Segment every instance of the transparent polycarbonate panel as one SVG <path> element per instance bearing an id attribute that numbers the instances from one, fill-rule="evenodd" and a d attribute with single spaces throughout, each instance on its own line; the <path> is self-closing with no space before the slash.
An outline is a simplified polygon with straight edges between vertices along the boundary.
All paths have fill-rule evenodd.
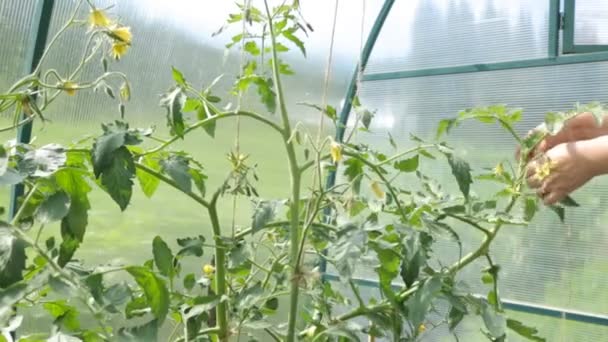
<path id="1" fill-rule="evenodd" d="M 574 44 L 579 45 L 608 45 L 608 2 L 601 0 L 577 0 L 575 4 Z"/>
<path id="2" fill-rule="evenodd" d="M 35 27 L 33 20 L 36 20 L 37 1 L 33 0 L 4 0 L 0 2 L 0 94 L 8 91 L 11 86 L 27 73 L 29 73 L 31 55 L 34 42 L 32 39 Z M 0 206 L 8 211 L 9 195 L 9 187 L 0 187 Z M 12 122 L 13 110 L 8 110 L 0 115 L 0 127 L 10 126 Z M 3 133 L 0 137 L 9 137 Z M 5 214 L 1 214 L 0 217 L 5 217 Z M 15 138 L 13 134 L 10 138 Z"/>
<path id="3" fill-rule="evenodd" d="M 583 342 L 602 341 L 608 332 L 608 327 L 569 321 L 562 319 L 506 310 L 505 314 L 508 318 L 516 320 L 538 329 L 538 335 L 551 342 L 564 342 L 579 341 Z M 432 342 L 454 342 L 457 335 L 459 341 L 476 342 L 484 342 L 489 340 L 479 331 L 484 325 L 481 317 L 472 315 L 466 316 L 456 329 L 454 334 L 450 333 L 445 320 L 446 312 L 449 307 L 445 301 L 439 300 L 434 307 L 436 314 L 430 314 L 425 324 L 427 330 L 420 336 L 419 341 Z M 338 306 L 334 307 L 336 315 L 352 310 L 356 308 L 357 299 L 351 287 L 337 280 L 332 280 L 330 283 L 334 291 L 350 300 L 351 306 Z M 372 300 L 381 301 L 383 297 L 377 287 L 359 286 L 359 291 L 364 302 Z M 529 341 L 510 330 L 507 330 L 508 341 L 524 342 Z M 364 317 L 353 320 L 362 327 L 366 327 L 370 323 Z M 393 341 L 389 338 L 377 338 L 378 342 Z M 363 342 L 368 337 L 361 333 L 360 338 Z"/>
<path id="4" fill-rule="evenodd" d="M 508 61 L 546 57 L 548 52 L 548 23 L 549 1 L 513 0 L 509 1 L 491 0 L 397 0 L 387 20 L 372 54 L 367 73 L 389 72 Z"/>
<path id="5" fill-rule="evenodd" d="M 604 76 L 608 71 L 608 62 L 534 68 L 415 78 L 387 81 L 366 82 L 361 96 L 366 105 L 378 110 L 373 135 L 361 136 L 362 141 L 388 147 L 386 131 L 390 131 L 402 147 L 414 145 L 406 139 L 411 132 L 425 139 L 433 139 L 439 119 L 454 117 L 459 110 L 473 106 L 505 103 L 511 106 L 525 108 L 523 119 L 516 131 L 522 135 L 542 121 L 545 112 L 570 109 L 576 102 L 607 101 L 608 95 L 603 91 L 608 85 L 608 81 Z M 606 241 L 608 241 L 608 217 L 605 209 L 608 202 L 608 179 L 599 177 L 572 195 L 582 206 L 568 211 L 566 223 L 562 224 L 550 210 L 545 209 L 535 217 L 529 228 L 505 227 L 492 246 L 492 253 L 502 268 L 501 294 L 504 298 L 603 314 L 608 313 L 608 298 L 603 288 L 607 281 Z M 471 161 L 475 173 L 484 173 L 483 167 L 492 167 L 502 161 L 514 162 L 515 141 L 499 127 L 480 123 L 469 122 L 454 130 L 450 137 L 451 144 L 455 146 L 457 153 Z M 457 191 L 447 164 L 423 160 L 423 170 L 445 184 L 451 184 L 448 189 Z M 467 268 L 464 277 L 477 292 L 486 293 L 487 289 L 480 285 L 479 276 L 480 264 Z M 435 249 L 447 261 L 458 258 L 458 248 L 454 242 L 444 241 Z M 479 241 L 480 236 L 461 226 L 456 227 L 465 241 L 465 251 Z M 471 188 L 479 195 L 489 195 L 500 188 L 477 180 Z M 397 181 L 414 186 L 415 178 L 404 178 Z M 362 275 L 374 275 L 370 269 Z"/>
<path id="6" fill-rule="evenodd" d="M 29 66 L 26 62 L 30 57 L 33 42 L 32 39 L 32 28 L 36 27 L 33 22 L 36 18 L 37 1 L 33 0 L 4 0 L 0 2 L 0 87 L 1 91 L 7 90 L 10 86 L 27 72 L 29 72 Z"/>
<path id="7" fill-rule="evenodd" d="M 218 75 L 225 74 L 214 91 L 223 98 L 220 107 L 237 104 L 237 99 L 229 93 L 241 62 L 238 48 L 226 56 L 224 45 L 242 29 L 238 24 L 216 37 L 211 37 L 224 23 L 229 13 L 239 12 L 234 3 L 191 0 L 165 1 L 156 0 L 114 1 L 95 1 L 97 8 L 108 8 L 107 13 L 132 29 L 133 37 L 132 47 L 120 61 L 108 60 L 110 70 L 125 72 L 131 83 L 132 98 L 126 105 L 126 119 L 132 127 L 156 127 L 155 136 L 169 138 L 164 109 L 159 106 L 159 95 L 173 85 L 171 66 L 180 69 L 188 80 L 198 87 L 208 84 Z M 210 237 L 210 228 L 205 211 L 177 191 L 161 185 L 152 200 L 144 197 L 136 183 L 132 201 L 128 209 L 123 213 L 106 193 L 98 189 L 91 193 L 92 208 L 85 242 L 76 255 L 87 263 L 110 262 L 117 263 L 142 262 L 151 257 L 151 240 L 158 234 L 174 246 L 176 237 L 202 234 Z M 288 108 L 295 119 L 304 121 L 306 129 L 316 132 L 320 114 L 297 102 L 322 103 L 336 1 L 302 3 L 302 14 L 315 30 L 308 37 L 298 32 L 307 47 L 307 59 L 303 57 L 297 47 L 288 41 L 282 42 L 292 50 L 281 57 L 291 64 L 296 74 L 283 77 Z M 82 90 L 71 96 L 61 93 L 44 114 L 51 121 L 45 124 L 35 123 L 33 134 L 38 145 L 53 142 L 68 144 L 85 136 L 101 134 L 100 124 L 120 119 L 117 101 L 100 91 Z M 366 3 L 364 9 L 362 0 L 350 2 L 339 2 L 332 61 L 328 78 L 327 103 L 338 108 L 359 56 L 362 39 L 369 31 L 382 2 Z M 256 166 L 260 181 L 257 189 L 264 198 L 284 198 L 288 196 L 289 181 L 284 152 L 278 136 L 263 126 L 245 118 L 240 121 L 240 148 Z M 208 178 L 207 188 L 212 191 L 223 182 L 230 168 L 225 155 L 233 149 L 236 141 L 237 126 L 234 120 L 218 121 L 216 137 L 212 139 L 201 130 L 174 145 L 171 149 L 188 151 L 204 165 Z M 73 72 L 83 56 L 88 29 L 87 25 L 74 25 L 58 38 L 43 63 L 43 72 L 54 68 L 63 79 Z M 73 14 L 78 0 L 56 0 L 55 11 L 51 21 L 50 38 L 54 37 Z M 101 58 L 97 55 L 74 81 L 85 85 L 103 73 Z M 251 204 L 248 198 L 240 198 L 235 211 L 236 229 L 250 226 Z M 228 196 L 221 202 L 220 219 L 228 235 L 233 221 L 232 199 Z M 243 109 L 253 108 L 275 120 L 280 116 L 266 113 L 253 89 L 243 100 Z M 76 19 L 87 19 L 89 9 L 85 1 L 76 14 Z M 47 226 L 47 234 L 56 234 L 59 230 Z M 6 140 L 14 137 L 14 131 L 2 136 Z M 263 8 L 263 1 L 255 0 L 253 5 Z M 119 86 L 120 80 L 112 80 L 109 84 Z M 146 147 L 158 144 L 147 140 Z M 49 83 L 57 82 L 51 77 Z"/>

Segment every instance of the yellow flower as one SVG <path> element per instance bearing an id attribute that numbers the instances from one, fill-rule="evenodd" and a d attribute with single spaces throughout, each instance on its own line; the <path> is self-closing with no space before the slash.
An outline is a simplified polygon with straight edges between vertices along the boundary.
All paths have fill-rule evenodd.
<path id="1" fill-rule="evenodd" d="M 117 40 L 124 43 L 129 44 L 131 43 L 132 38 L 132 34 L 130 30 L 130 27 L 122 26 L 116 26 L 111 29 L 111 36 Z"/>
<path id="2" fill-rule="evenodd" d="M 93 9 L 90 13 L 89 18 L 89 22 L 92 27 L 108 27 L 111 23 L 110 19 L 107 17 L 104 11 L 97 9 Z"/>
<path id="3" fill-rule="evenodd" d="M 555 162 L 551 161 L 552 160 L 548 160 L 544 162 L 541 165 L 536 167 L 536 171 L 535 176 L 539 181 L 542 181 L 546 179 L 551 173 L 555 166 Z"/>
<path id="4" fill-rule="evenodd" d="M 503 163 L 499 163 L 493 170 L 494 175 L 498 176 L 502 176 L 504 173 L 504 168 L 502 164 Z"/>
<path id="5" fill-rule="evenodd" d="M 209 264 L 205 264 L 203 267 L 203 273 L 208 276 L 212 276 L 215 271 L 215 267 Z"/>
<path id="6" fill-rule="evenodd" d="M 125 43 L 121 42 L 115 42 L 117 43 L 112 44 L 111 53 L 114 59 L 118 60 L 123 57 L 126 53 L 129 47 L 129 45 Z"/>
<path id="7" fill-rule="evenodd" d="M 332 142 L 331 144 L 330 151 L 331 157 L 333 162 L 336 163 L 340 162 L 342 159 L 342 147 L 339 143 L 335 142 Z"/>
<path id="8" fill-rule="evenodd" d="M 425 332 L 426 330 L 426 326 L 424 324 L 420 324 L 418 328 L 418 334 L 421 334 Z"/>
<path id="9" fill-rule="evenodd" d="M 77 93 L 76 92 L 78 86 L 76 83 L 69 81 L 67 81 L 63 83 L 62 88 L 68 95 L 73 96 Z"/>
<path id="10" fill-rule="evenodd" d="M 371 188 L 373 192 L 378 198 L 382 199 L 385 197 L 385 193 L 382 188 L 378 182 L 374 181 L 371 185 Z"/>

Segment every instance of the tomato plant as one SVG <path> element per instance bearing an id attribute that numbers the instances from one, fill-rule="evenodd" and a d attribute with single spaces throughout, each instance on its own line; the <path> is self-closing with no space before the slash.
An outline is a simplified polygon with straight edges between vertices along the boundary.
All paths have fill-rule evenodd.
<path id="1" fill-rule="evenodd" d="M 124 117 L 124 104 L 131 97 L 127 75 L 110 70 L 109 58 L 119 59 L 130 49 L 131 31 L 88 1 L 90 12 L 87 48 L 80 62 L 68 76 L 39 67 L 0 96 L 0 112 L 14 110 L 14 124 L 4 130 L 12 130 L 39 118 L 58 96 L 96 88 L 119 100 L 120 120 L 104 124 L 91 145 L 87 140 L 66 147 L 55 144 L 41 146 L 10 142 L 0 148 L 0 182 L 6 186 L 21 183 L 27 188 L 14 218 L 0 227 L 0 277 L 4 339 L 11 340 L 21 321 L 20 307 L 42 307 L 53 318 L 53 327 L 40 327 L 40 334 L 19 337 L 19 341 L 60 340 L 106 341 L 115 340 L 157 340 L 160 327 L 173 325 L 172 341 L 230 341 L 247 335 L 250 340 L 305 341 L 359 340 L 365 335 L 407 342 L 422 339 L 435 327 L 445 323 L 453 333 L 466 315 L 479 315 L 484 321 L 483 333 L 492 341 L 505 341 L 508 329 L 533 341 L 543 341 L 536 330 L 505 316 L 498 289 L 500 267 L 491 260 L 491 244 L 504 225 L 527 226 L 538 209 L 538 198 L 525 187 L 525 170 L 530 152 L 548 134 L 556 134 L 566 120 L 582 110 L 548 115 L 545 129 L 523 138 L 513 128 L 523 111 L 500 105 L 464 110 L 457 117 L 439 122 L 436 140 L 426 141 L 412 136 L 415 147 L 389 155 L 351 139 L 341 142 L 311 133 L 288 112 L 282 80 L 294 72 L 280 56 L 293 47 L 306 55 L 302 34 L 312 29 L 300 13 L 298 2 L 271 7 L 266 0 L 259 9 L 247 0 L 228 20 L 227 25 L 241 25 L 243 32 L 231 38 L 228 48 L 239 48 L 243 57 L 240 73 L 228 98 L 255 90 L 263 106 L 260 112 L 243 108 L 221 109 L 217 103 L 223 100 L 213 91 L 217 79 L 200 89 L 176 68 L 171 69 L 175 85 L 162 96 L 170 138 L 158 139 L 150 129 L 131 128 Z M 137 182 L 146 196 L 153 196 L 160 185 L 172 187 L 201 206 L 214 234 L 180 238 L 174 251 L 159 235 L 153 239 L 151 259 L 142 264 L 110 268 L 85 266 L 73 258 L 87 231 L 89 210 L 96 205 L 87 197 L 94 186 L 103 189 L 122 210 L 127 209 Z M 287 199 L 261 199 L 255 168 L 247 155 L 238 150 L 229 152 L 230 169 L 220 187 L 208 189 L 205 160 L 195 160 L 188 151 L 174 150 L 175 143 L 202 129 L 213 137 L 217 121 L 239 119 L 257 121 L 270 133 L 262 139 L 275 139 L 286 151 L 291 196 Z M 476 176 L 471 167 L 444 139 L 444 135 L 469 119 L 502 126 L 523 149 L 518 161 L 502 161 L 491 171 Z M 217 201 L 226 196 L 249 197 L 254 204 L 250 228 L 232 232 L 220 223 Z M 481 281 L 489 286 L 487 296 L 471 294 L 457 274 L 476 260 L 485 260 L 488 265 L 481 275 Z M 424 163 L 447 163 L 459 192 L 451 193 L 420 170 Z M 364 267 L 375 270 L 381 297 L 365 300 L 355 273 Z M 375 114 L 356 97 L 352 100 L 357 118 L 353 133 L 366 134 Z M 437 241 L 448 238 L 461 252 L 453 264 L 439 259 L 433 249 Z M 495 182 L 502 187 L 497 194 L 482 199 L 471 191 L 473 180 Z M 182 272 L 185 258 L 201 258 L 205 252 L 213 254 L 213 262 L 202 266 L 198 274 Z M 96 57 L 102 56 L 103 73 L 92 81 L 81 80 L 81 70 Z M 456 226 L 473 230 L 483 237 L 480 243 L 465 252 Z M 333 106 L 308 104 L 337 129 L 341 126 Z M 50 222 L 60 222 L 60 242 L 53 237 L 40 242 L 40 231 Z M 339 274 L 339 282 L 325 282 L 317 264 L 321 259 Z M 47 53 L 64 31 L 78 26 L 78 9 L 47 47 Z M 121 271 L 133 279 L 131 283 L 110 283 L 105 276 Z M 565 207 L 577 205 L 571 198 L 552 208 L 563 220 Z M 331 171 L 341 175 L 335 185 L 326 188 L 323 181 Z M 95 323 L 81 321 L 79 311 L 85 310 Z M 313 177 L 312 187 L 304 187 L 303 177 Z M 411 177 L 417 181 L 402 185 L 401 177 Z M 603 113 L 603 107 L 595 105 L 585 109 Z M 143 148 L 143 141 L 156 142 L 156 147 Z M 251 251 L 260 249 L 269 250 L 263 257 Z M 26 251 L 35 256 L 27 261 Z"/>

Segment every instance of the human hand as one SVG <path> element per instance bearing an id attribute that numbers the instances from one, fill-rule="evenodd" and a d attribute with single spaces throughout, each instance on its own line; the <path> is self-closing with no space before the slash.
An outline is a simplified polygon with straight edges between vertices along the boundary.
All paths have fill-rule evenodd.
<path id="1" fill-rule="evenodd" d="M 546 205 L 552 205 L 560 201 L 574 191 L 582 186 L 595 176 L 608 172 L 608 135 L 599 138 L 559 144 L 551 148 L 542 156 L 538 157 L 527 165 L 527 181 L 529 186 L 536 191 Z"/>
<path id="2" fill-rule="evenodd" d="M 563 128 L 556 135 L 547 135 L 529 154 L 527 159 L 530 160 L 546 152 L 556 146 L 560 144 L 582 140 L 592 139 L 604 134 L 608 134 L 608 129 L 597 126 L 596 120 L 591 113 L 581 113 L 566 122 Z M 546 131 L 544 122 L 528 132 L 527 137 L 537 132 L 542 132 Z M 517 161 L 520 156 L 521 147 L 517 145 L 515 154 Z"/>

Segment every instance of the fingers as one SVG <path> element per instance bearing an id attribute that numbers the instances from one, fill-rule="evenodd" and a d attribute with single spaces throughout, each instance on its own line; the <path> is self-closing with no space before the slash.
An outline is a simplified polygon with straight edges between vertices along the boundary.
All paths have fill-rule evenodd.
<path id="1" fill-rule="evenodd" d="M 548 206 L 553 205 L 565 198 L 566 194 L 565 194 L 561 192 L 549 192 L 542 197 L 543 201 L 544 204 Z"/>

